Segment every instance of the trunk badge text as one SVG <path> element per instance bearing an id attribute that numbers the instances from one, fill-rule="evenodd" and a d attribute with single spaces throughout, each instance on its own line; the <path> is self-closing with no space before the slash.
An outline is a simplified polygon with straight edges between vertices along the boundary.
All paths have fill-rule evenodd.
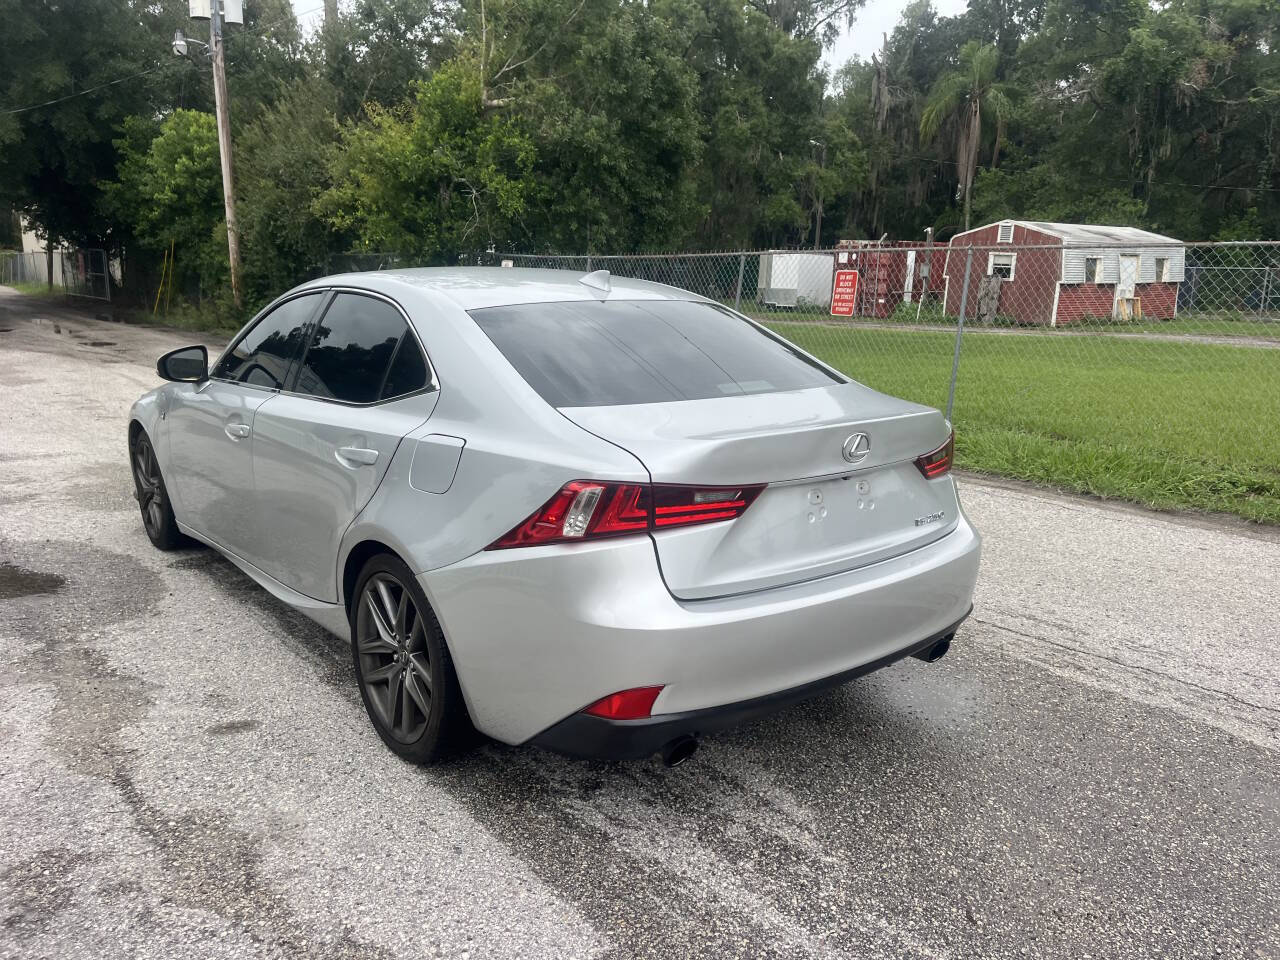
<path id="1" fill-rule="evenodd" d="M 914 522 L 915 526 L 923 526 L 941 520 L 945 515 L 945 511 L 938 511 L 922 517 L 916 518 Z"/>
<path id="2" fill-rule="evenodd" d="M 851 435 L 844 442 L 842 448 L 842 456 L 848 463 L 859 463 L 867 457 L 871 449 L 871 442 L 868 434 L 859 432 Z"/>

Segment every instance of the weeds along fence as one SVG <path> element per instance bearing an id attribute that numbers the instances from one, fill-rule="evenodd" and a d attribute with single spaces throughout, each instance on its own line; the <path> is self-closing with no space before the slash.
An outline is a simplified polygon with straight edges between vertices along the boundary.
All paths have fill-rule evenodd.
<path id="1" fill-rule="evenodd" d="M 111 297 L 111 282 L 109 261 L 104 249 L 76 249 L 54 251 L 51 261 L 45 251 L 19 253 L 15 252 L 0 252 L 0 284 L 29 291 L 50 286 L 67 295 L 110 301 Z"/>
<path id="2" fill-rule="evenodd" d="M 944 409 L 955 425 L 961 466 L 1165 506 L 1197 505 L 1280 523 L 1280 245 L 1267 243 L 1013 244 L 954 244 L 851 245 L 836 249 L 618 256 L 497 255 L 501 265 L 597 270 L 686 288 L 739 310 L 871 387 Z"/>

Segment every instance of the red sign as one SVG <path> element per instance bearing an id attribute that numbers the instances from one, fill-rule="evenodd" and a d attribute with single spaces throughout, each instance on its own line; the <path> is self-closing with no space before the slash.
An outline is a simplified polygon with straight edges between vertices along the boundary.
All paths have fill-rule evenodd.
<path id="1" fill-rule="evenodd" d="M 854 315 L 858 286 L 858 270 L 837 270 L 834 276 L 833 293 L 830 312 L 834 316 L 850 316 Z"/>

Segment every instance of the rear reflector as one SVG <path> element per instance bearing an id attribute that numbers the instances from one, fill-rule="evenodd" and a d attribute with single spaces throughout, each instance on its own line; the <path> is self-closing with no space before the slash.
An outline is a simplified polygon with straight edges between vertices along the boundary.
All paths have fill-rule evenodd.
<path id="1" fill-rule="evenodd" d="M 916 459 L 915 464 L 926 479 L 934 479 L 948 473 L 952 467 L 954 456 L 954 430 L 952 430 L 946 442 L 935 450 Z"/>
<path id="2" fill-rule="evenodd" d="M 650 717 L 653 704 L 663 687 L 660 685 L 626 690 L 609 695 L 586 707 L 582 712 L 594 716 L 616 720 L 630 720 Z"/>
<path id="3" fill-rule="evenodd" d="M 486 549 L 496 549 L 588 540 L 733 519 L 741 515 L 764 489 L 764 484 L 736 487 L 706 487 L 660 484 L 626 484 L 580 480 L 568 483 L 540 509 Z"/>

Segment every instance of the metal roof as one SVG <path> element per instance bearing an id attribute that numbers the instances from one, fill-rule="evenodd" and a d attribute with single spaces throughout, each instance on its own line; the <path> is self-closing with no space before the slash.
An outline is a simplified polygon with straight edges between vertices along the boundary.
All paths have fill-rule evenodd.
<path id="1" fill-rule="evenodd" d="M 1041 221 L 1011 220 L 1007 222 L 1058 237 L 1067 245 L 1146 244 L 1181 244 L 1174 238 L 1133 227 L 1075 224 Z M 993 227 L 999 224 L 988 224 Z"/>

